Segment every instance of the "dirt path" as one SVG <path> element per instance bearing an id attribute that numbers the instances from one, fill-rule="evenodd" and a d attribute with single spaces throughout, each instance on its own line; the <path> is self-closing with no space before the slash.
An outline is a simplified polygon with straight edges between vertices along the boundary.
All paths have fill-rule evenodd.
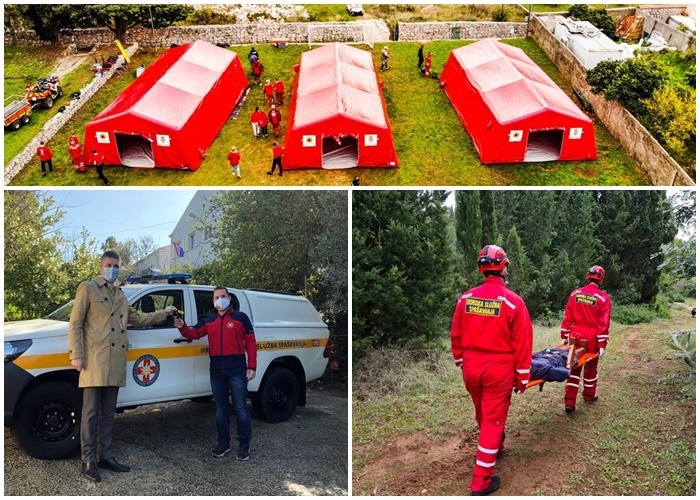
<path id="1" fill-rule="evenodd" d="M 542 394 L 534 389 L 522 396 L 513 396 L 509 421 L 505 456 L 497 461 L 496 473 L 501 479 L 501 487 L 493 496 L 524 495 L 560 495 L 577 494 L 577 481 L 589 488 L 600 473 L 591 440 L 598 447 L 615 446 L 615 435 L 601 430 L 600 422 L 605 421 L 607 426 L 617 426 L 616 419 L 624 421 L 628 399 L 645 408 L 664 413 L 666 401 L 670 405 L 675 403 L 673 397 L 663 393 L 652 384 L 639 388 L 638 380 L 657 381 L 667 375 L 668 356 L 663 354 L 651 355 L 650 338 L 655 334 L 658 341 L 670 331 L 695 328 L 689 313 L 679 314 L 680 318 L 644 325 L 618 327 L 611 346 L 615 351 L 612 360 L 601 359 L 599 389 L 601 397 L 593 406 L 580 402 L 574 415 L 563 412 L 563 387 L 556 383 L 546 384 Z M 353 493 L 381 495 L 468 495 L 477 437 L 476 426 L 468 421 L 457 436 L 432 438 L 420 433 L 392 438 L 383 443 L 354 447 L 354 462 L 362 465 L 353 469 Z M 686 411 L 686 431 L 694 436 L 692 429 L 695 419 L 694 402 Z M 624 491 L 606 491 L 607 485 L 601 485 L 601 489 L 588 494 L 628 494 Z M 624 452 L 616 454 L 603 453 L 601 460 L 622 458 Z M 667 426 L 661 422 L 660 427 L 665 431 Z"/>
<path id="2" fill-rule="evenodd" d="M 61 56 L 56 65 L 53 69 L 50 74 L 62 78 L 67 74 L 71 72 L 86 61 L 91 56 L 88 54 L 74 54 L 76 55 Z"/>

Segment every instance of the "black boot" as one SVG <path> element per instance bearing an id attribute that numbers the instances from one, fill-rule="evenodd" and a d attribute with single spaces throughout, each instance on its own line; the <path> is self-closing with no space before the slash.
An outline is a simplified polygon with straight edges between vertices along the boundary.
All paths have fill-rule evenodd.
<path id="1" fill-rule="evenodd" d="M 497 476 L 492 476 L 491 481 L 488 487 L 483 490 L 479 491 L 473 491 L 471 496 L 484 496 L 494 492 L 500 487 L 500 478 Z"/>

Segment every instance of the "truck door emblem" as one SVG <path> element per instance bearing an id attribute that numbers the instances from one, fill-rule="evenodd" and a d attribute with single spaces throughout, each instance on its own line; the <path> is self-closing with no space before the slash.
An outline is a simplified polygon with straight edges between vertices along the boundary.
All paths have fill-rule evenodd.
<path id="1" fill-rule="evenodd" d="M 134 363 L 132 371 L 133 378 L 138 385 L 143 386 L 150 386 L 157 380 L 160 370 L 159 362 L 155 356 L 149 354 L 145 354 L 137 359 Z"/>

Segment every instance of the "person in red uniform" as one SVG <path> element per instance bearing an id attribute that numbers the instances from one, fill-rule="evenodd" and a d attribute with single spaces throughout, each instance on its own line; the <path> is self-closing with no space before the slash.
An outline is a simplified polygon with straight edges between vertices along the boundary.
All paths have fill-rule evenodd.
<path id="1" fill-rule="evenodd" d="M 268 131 L 268 122 L 269 124 L 268 115 L 261 109 L 258 114 L 258 123 L 260 130 L 260 137 L 267 138 L 269 134 Z"/>
<path id="2" fill-rule="evenodd" d="M 97 151 L 96 149 L 92 149 L 91 154 L 89 158 L 89 164 L 95 166 L 98 174 L 98 180 L 102 180 L 105 186 L 109 186 L 110 183 L 104 174 L 104 165 L 105 157 L 102 153 Z"/>
<path id="3" fill-rule="evenodd" d="M 269 175 L 273 175 L 276 167 L 279 166 L 279 176 L 283 176 L 283 170 L 282 161 L 285 150 L 285 147 L 278 146 L 276 142 L 274 142 L 272 152 L 273 156 L 273 160 L 271 170 L 266 173 Z"/>
<path id="4" fill-rule="evenodd" d="M 605 275 L 604 269 L 598 265 L 594 265 L 588 270 L 586 278 L 588 284 L 571 292 L 567 302 L 561 327 L 561 337 L 579 345 L 582 339 L 586 339 L 586 352 L 598 354 L 598 358 L 590 361 L 582 368 L 572 370 L 565 386 L 565 412 L 570 413 L 575 411 L 577 395 L 583 369 L 583 398 L 585 402 L 591 403 L 598 399 L 597 389 L 598 373 L 597 374 L 598 361 L 604 354 L 609 338 L 610 314 L 611 302 L 609 297 L 600 287 Z"/>
<path id="5" fill-rule="evenodd" d="M 272 124 L 275 137 L 279 137 L 281 123 L 282 119 L 282 115 L 280 111 L 277 110 L 274 104 L 272 104 L 268 116 L 269 122 Z"/>
<path id="6" fill-rule="evenodd" d="M 70 156 L 76 173 L 85 173 L 86 171 L 83 156 L 82 147 L 76 134 L 74 132 L 69 138 L 69 142 L 68 151 Z"/>
<path id="7" fill-rule="evenodd" d="M 504 250 L 496 245 L 487 245 L 480 252 L 477 262 L 480 272 L 484 274 L 484 284 L 466 291 L 459 299 L 453 317 L 451 332 L 452 352 L 456 365 L 462 369 L 464 383 L 473 401 L 479 433 L 476 461 L 470 486 L 473 496 L 487 495 L 497 490 L 500 485 L 500 477 L 492 475 L 496 464 L 497 455 L 504 449 L 505 434 L 504 430 L 510 404 L 511 393 L 515 387 L 517 393 L 524 392 L 529 381 L 533 333 L 529 313 L 523 299 L 506 287 L 507 268 L 509 261 Z"/>
<path id="8" fill-rule="evenodd" d="M 261 85 L 261 78 L 264 71 L 263 63 L 259 59 L 255 59 L 251 64 L 253 77 L 256 84 Z"/>
<path id="9" fill-rule="evenodd" d="M 231 168 L 232 175 L 237 175 L 238 179 L 242 178 L 240 177 L 240 162 L 241 156 L 236 147 L 232 146 L 229 152 L 227 157 Z"/>
<path id="10" fill-rule="evenodd" d="M 41 163 L 42 176 L 46 176 L 46 165 L 49 169 L 49 173 L 53 171 L 53 166 L 52 161 L 53 155 L 51 149 L 46 145 L 44 141 L 40 141 L 40 143 L 36 151 Z"/>
<path id="11" fill-rule="evenodd" d="M 272 84 L 269 79 L 268 79 L 264 85 L 263 88 L 263 92 L 265 96 L 267 101 L 267 105 L 270 106 L 273 104 L 274 100 L 274 88 Z"/>
<path id="12" fill-rule="evenodd" d="M 250 118 L 253 129 L 255 139 L 261 137 L 260 124 L 259 126 L 260 120 L 260 114 L 265 113 L 258 108 L 260 107 L 256 107 Z"/>
<path id="13" fill-rule="evenodd" d="M 284 105 L 284 82 L 277 78 L 274 83 L 274 89 L 276 97 L 277 104 L 281 106 Z"/>
<path id="14" fill-rule="evenodd" d="M 198 339 L 208 335 L 210 366 L 210 381 L 215 402 L 218 445 L 211 453 L 216 457 L 223 457 L 230 449 L 229 394 L 230 392 L 237 419 L 237 435 L 239 446 L 237 456 L 237 460 L 248 460 L 250 443 L 252 436 L 251 422 L 246 400 L 248 382 L 255 377 L 257 365 L 257 346 L 253 327 L 248 315 L 232 307 L 231 295 L 225 287 L 217 286 L 213 293 L 213 303 L 216 311 L 201 320 L 193 327 L 188 327 L 180 316 L 175 318 L 174 325 L 185 338 Z"/>
<path id="15" fill-rule="evenodd" d="M 424 76 L 428 77 L 429 75 L 430 77 L 432 62 L 432 56 L 431 52 L 428 52 L 425 58 L 425 67 Z"/>

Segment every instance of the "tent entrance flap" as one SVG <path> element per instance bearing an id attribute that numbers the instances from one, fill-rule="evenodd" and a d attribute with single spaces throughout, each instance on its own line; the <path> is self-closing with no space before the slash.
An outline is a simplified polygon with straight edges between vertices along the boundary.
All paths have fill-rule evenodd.
<path id="1" fill-rule="evenodd" d="M 120 159 L 122 165 L 130 167 L 153 168 L 155 167 L 152 142 L 140 135 L 133 135 L 129 134 L 115 133 L 116 143 L 117 148 Z"/>
<path id="2" fill-rule="evenodd" d="M 528 142 L 524 160 L 526 162 L 536 162 L 555 161 L 559 159 L 561 152 L 564 134 L 564 129 L 555 129 L 553 130 L 534 130 L 529 132 L 528 137 Z"/>
<path id="3" fill-rule="evenodd" d="M 347 136 L 336 138 L 330 136 L 328 137 L 323 137 L 322 168 L 327 169 L 344 169 L 357 167 L 359 159 L 358 141 L 358 137 Z"/>

